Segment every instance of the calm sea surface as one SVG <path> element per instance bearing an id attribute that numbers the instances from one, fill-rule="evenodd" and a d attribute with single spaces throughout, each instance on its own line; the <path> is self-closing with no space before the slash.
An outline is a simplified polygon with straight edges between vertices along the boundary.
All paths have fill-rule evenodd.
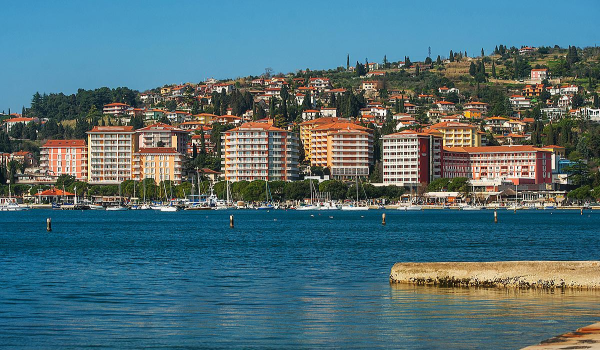
<path id="1" fill-rule="evenodd" d="M 0 213 L 0 349 L 159 348 L 322 348 L 515 349 L 600 320 L 600 293 L 520 291 L 495 289 L 437 288 L 390 285 L 388 278 L 393 263 L 403 261 L 585 260 L 600 260 L 600 213 L 572 211 L 498 211 L 500 224 L 493 224 L 493 211 L 472 212 L 442 211 L 407 212 L 387 211 L 387 226 L 381 227 L 381 212 L 205 211 L 166 213 L 150 211 L 109 212 L 97 211 L 82 212 L 34 210 L 28 212 Z M 45 218 L 52 217 L 53 232 L 45 232 Z M 235 214 L 235 229 L 229 229 L 229 214 Z"/>

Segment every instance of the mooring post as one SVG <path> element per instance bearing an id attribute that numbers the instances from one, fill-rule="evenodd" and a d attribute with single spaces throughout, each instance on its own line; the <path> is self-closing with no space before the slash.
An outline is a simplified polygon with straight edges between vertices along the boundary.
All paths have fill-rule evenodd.
<path id="1" fill-rule="evenodd" d="M 386 224 L 386 215 L 384 212 L 382 215 L 382 225 L 385 226 Z"/>
<path id="2" fill-rule="evenodd" d="M 47 218 L 47 230 L 48 232 L 52 231 L 51 224 L 51 218 Z"/>
<path id="3" fill-rule="evenodd" d="M 583 215 L 583 207 L 581 207 L 580 210 L 580 215 Z"/>
<path id="4" fill-rule="evenodd" d="M 498 211 L 494 210 L 494 223 L 498 223 L 497 212 Z"/>
<path id="5" fill-rule="evenodd" d="M 234 216 L 232 215 L 230 215 L 230 228 L 234 228 Z"/>

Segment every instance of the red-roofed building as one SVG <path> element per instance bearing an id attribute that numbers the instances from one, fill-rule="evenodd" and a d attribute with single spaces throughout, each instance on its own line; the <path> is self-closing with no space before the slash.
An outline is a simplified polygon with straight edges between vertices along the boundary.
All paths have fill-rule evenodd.
<path id="1" fill-rule="evenodd" d="M 552 167 L 551 152 L 546 150 L 526 145 L 522 146 L 495 146 L 473 147 L 445 147 L 443 153 L 443 177 L 449 178 L 462 177 L 475 180 L 485 179 L 490 180 L 509 180 L 516 184 L 536 184 L 552 182 Z"/>
<path id="2" fill-rule="evenodd" d="M 53 188 L 39 192 L 34 195 L 36 203 L 55 203 L 60 201 L 67 202 L 73 202 L 75 195 L 76 194 L 68 192 L 60 189 Z"/>
<path id="3" fill-rule="evenodd" d="M 85 140 L 49 140 L 40 148 L 40 165 L 43 171 L 52 176 L 69 175 L 73 176 L 79 181 L 87 181 L 88 159 L 88 152 Z"/>
<path id="4" fill-rule="evenodd" d="M 116 116 L 123 115 L 127 114 L 127 110 L 132 107 L 128 105 L 123 103 L 111 103 L 103 106 L 103 114 L 108 115 Z"/>
<path id="5" fill-rule="evenodd" d="M 442 177 L 442 145 L 443 141 L 441 133 L 435 132 L 418 132 L 411 130 L 406 130 L 401 132 L 383 136 L 383 184 L 415 187 L 429 183 L 435 179 Z"/>
<path id="6" fill-rule="evenodd" d="M 162 123 L 159 122 L 143 128 L 136 130 L 138 142 L 138 149 L 157 147 L 171 147 L 176 149 L 180 153 L 184 154 L 187 152 L 188 136 L 188 132 L 168 124 Z"/>
<path id="7" fill-rule="evenodd" d="M 16 118 L 12 118 L 4 120 L 3 126 L 6 132 L 10 132 L 10 131 L 14 126 L 18 124 L 22 124 L 26 125 L 31 122 L 35 123 L 39 123 L 39 119 L 34 117 L 33 118 L 19 117 L 14 117 Z"/>
<path id="8" fill-rule="evenodd" d="M 292 181 L 298 179 L 298 139 L 296 134 L 276 127 L 268 123 L 248 122 L 236 128 L 227 131 L 222 134 L 222 166 L 226 180 L 233 181 L 273 180 Z"/>

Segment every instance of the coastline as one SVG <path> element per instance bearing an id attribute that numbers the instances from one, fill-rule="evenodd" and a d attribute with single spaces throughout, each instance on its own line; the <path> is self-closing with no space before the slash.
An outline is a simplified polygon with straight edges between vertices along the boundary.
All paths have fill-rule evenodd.
<path id="1" fill-rule="evenodd" d="M 545 289 L 562 288 L 585 289 L 600 289 L 600 276 L 598 272 L 600 261 L 498 261 L 494 262 L 442 262 L 420 263 L 397 263 L 391 268 L 390 283 L 402 283 L 422 285 L 433 285 L 445 287 L 494 287 L 517 288 L 540 288 Z"/>

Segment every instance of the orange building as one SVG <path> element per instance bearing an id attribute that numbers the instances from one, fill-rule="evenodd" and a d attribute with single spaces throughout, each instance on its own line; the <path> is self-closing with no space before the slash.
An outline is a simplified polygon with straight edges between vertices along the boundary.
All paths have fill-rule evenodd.
<path id="1" fill-rule="evenodd" d="M 356 176 L 369 176 L 369 166 L 373 164 L 373 137 L 371 129 L 349 122 L 334 122 L 316 126 L 311 131 L 311 138 L 310 161 L 312 166 L 328 167 L 331 171 L 331 175 L 335 178 L 352 178 Z"/>
<path id="2" fill-rule="evenodd" d="M 88 160 L 87 147 L 84 140 L 49 140 L 41 147 L 40 158 L 41 168 L 49 174 L 54 176 L 67 175 L 73 176 L 80 181 L 87 181 Z"/>
<path id="3" fill-rule="evenodd" d="M 323 117 L 321 118 L 305 121 L 299 124 L 300 126 L 300 139 L 302 143 L 305 155 L 305 159 L 311 160 L 310 148 L 311 150 L 311 130 L 319 125 L 328 124 L 336 122 L 350 122 L 349 120 L 335 117 Z"/>
<path id="4" fill-rule="evenodd" d="M 273 126 L 267 123 L 255 122 L 248 122 L 236 128 L 227 131 L 222 134 L 222 167 L 226 180 L 233 181 L 273 180 L 292 181 L 298 179 L 298 140 L 296 134 Z"/>

